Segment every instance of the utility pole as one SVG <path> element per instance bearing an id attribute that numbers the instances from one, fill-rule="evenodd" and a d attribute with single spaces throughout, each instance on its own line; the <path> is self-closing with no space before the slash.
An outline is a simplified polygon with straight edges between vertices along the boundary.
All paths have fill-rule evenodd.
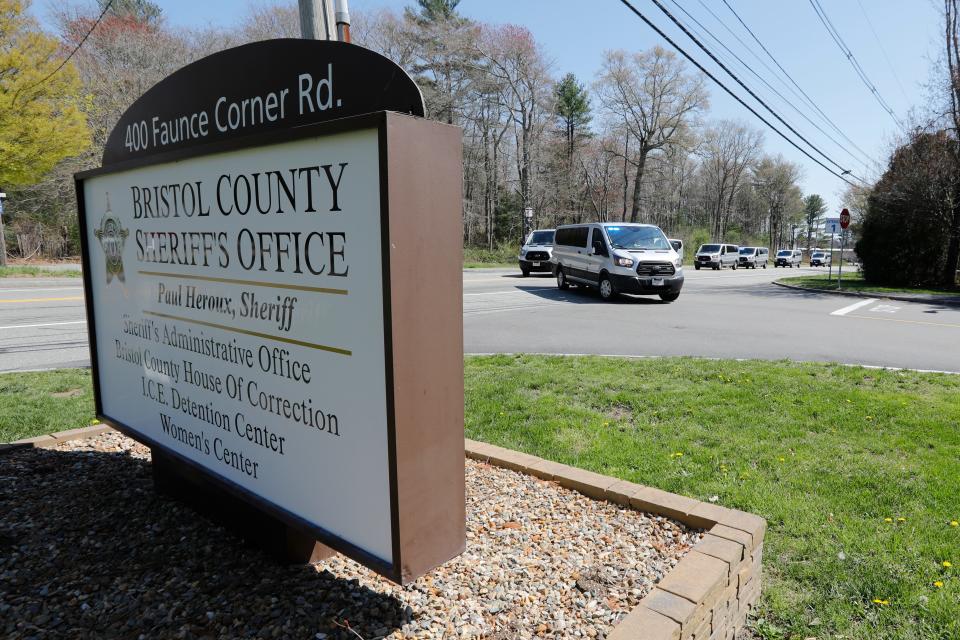
<path id="1" fill-rule="evenodd" d="M 333 4 L 333 0 L 299 0 L 299 12 L 302 38 L 306 39 L 329 40 L 338 40 Z"/>
<path id="2" fill-rule="evenodd" d="M 350 24 L 350 19 L 348 5 L 348 0 L 335 0 L 335 17 L 337 37 L 341 42 L 351 43 Z"/>

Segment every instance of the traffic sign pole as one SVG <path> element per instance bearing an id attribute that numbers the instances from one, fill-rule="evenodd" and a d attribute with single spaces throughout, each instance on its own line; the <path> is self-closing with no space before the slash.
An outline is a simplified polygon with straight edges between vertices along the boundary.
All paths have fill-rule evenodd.
<path id="1" fill-rule="evenodd" d="M 840 215 L 841 237 L 841 247 L 840 260 L 838 270 L 838 291 L 841 287 L 843 255 L 845 245 L 846 233 L 846 229 L 848 228 L 850 221 L 850 215 L 848 209 L 844 208 Z"/>

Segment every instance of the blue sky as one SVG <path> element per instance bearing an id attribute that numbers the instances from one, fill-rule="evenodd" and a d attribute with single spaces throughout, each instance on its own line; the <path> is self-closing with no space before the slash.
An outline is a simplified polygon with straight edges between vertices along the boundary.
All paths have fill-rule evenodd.
<path id="1" fill-rule="evenodd" d="M 822 26 L 809 0 L 727 0 L 794 79 L 845 135 L 872 158 L 885 160 L 898 126 L 880 106 Z M 901 119 L 926 99 L 931 63 L 940 53 L 940 19 L 938 5 L 932 0 L 819 0 L 877 90 Z M 665 42 L 617 0 L 591 0 L 577 3 L 570 0 L 462 0 L 459 9 L 464 15 L 481 21 L 520 24 L 530 29 L 553 61 L 556 76 L 570 71 L 588 84 L 593 80 L 606 49 L 642 50 Z M 844 184 L 801 154 L 711 83 L 711 107 L 707 117 L 738 119 L 765 130 L 766 148 L 802 165 L 805 174 L 801 185 L 806 193 L 818 192 L 835 211 Z M 801 103 L 737 42 L 723 23 L 764 56 L 721 0 L 663 0 L 670 11 L 699 30 L 677 6 L 684 8 L 796 105 Z M 251 5 L 272 4 L 269 0 L 247 3 L 229 0 L 156 0 L 172 24 L 186 26 L 229 25 Z M 870 177 L 863 166 L 776 97 L 749 72 L 738 67 L 734 70 L 749 86 L 755 86 L 775 110 L 830 157 L 861 176 Z M 633 4 L 739 94 L 745 93 L 674 27 L 650 0 L 632 0 Z M 400 10 L 413 0 L 351 0 L 351 10 L 387 7 Z M 803 111 L 848 149 L 851 145 L 819 119 L 811 109 Z M 48 3 L 37 0 L 32 11 L 44 21 Z M 714 40 L 704 39 L 709 48 L 729 57 Z M 708 7 L 722 22 L 710 15 Z"/>

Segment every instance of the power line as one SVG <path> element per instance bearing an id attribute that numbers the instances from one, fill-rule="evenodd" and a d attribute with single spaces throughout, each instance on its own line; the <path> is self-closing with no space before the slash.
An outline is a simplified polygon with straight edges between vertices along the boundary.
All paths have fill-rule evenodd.
<path id="1" fill-rule="evenodd" d="M 798 96 L 797 91 L 823 119 L 835 131 L 855 149 L 860 152 L 861 156 L 869 162 L 875 162 L 873 158 L 845 134 L 840 128 L 819 106 L 796 81 L 789 72 L 785 69 L 754 32 L 745 22 L 727 0 L 722 0 L 724 4 L 737 20 L 764 52 L 796 89 L 793 93 Z M 730 32 L 746 47 L 744 43 L 727 27 Z M 772 71 L 761 58 L 761 61 L 767 69 Z M 713 15 L 723 24 L 717 16 Z"/>
<path id="2" fill-rule="evenodd" d="M 812 120 L 809 116 L 771 84 L 751 66 L 746 63 L 743 59 L 705 26 L 676 0 L 671 0 L 674 4 L 709 36 L 715 41 L 763 84 L 786 104 L 817 130 L 851 157 L 856 162 L 864 162 L 856 156 L 852 152 L 818 124 Z M 717 16 L 711 11 L 711 15 Z"/>
<path id="3" fill-rule="evenodd" d="M 825 170 L 852 186 L 858 186 L 851 182 L 842 174 L 838 173 L 816 158 L 781 131 L 754 109 L 696 60 L 627 0 L 619 0 L 623 4 L 696 67 L 751 113 L 791 145 Z"/>
<path id="4" fill-rule="evenodd" d="M 900 129 L 903 125 L 897 117 L 894 111 L 881 95 L 860 64 L 850 49 L 843 40 L 839 32 L 832 23 L 818 0 L 808 0 L 823 25 L 862 81 L 872 93 L 879 104 L 891 117 Z"/>
<path id="5" fill-rule="evenodd" d="M 111 7 L 113 0 L 108 0 L 105 5 L 102 11 L 86 34 L 66 58 L 62 61 L 60 65 L 46 76 L 39 81 L 31 85 L 25 89 L 18 90 L 12 101 L 13 104 L 21 93 L 30 91 L 46 82 L 62 69 L 79 50 L 102 20 L 106 13 Z"/>
<path id="6" fill-rule="evenodd" d="M 898 75 L 872 22 L 861 0 L 857 0 L 859 6 L 871 31 L 872 32 L 892 74 L 906 102 L 911 102 Z"/>
<path id="7" fill-rule="evenodd" d="M 841 171 L 841 175 L 851 174 L 850 170 L 845 168 L 830 157 L 808 140 L 787 122 L 725 65 L 683 25 L 673 15 L 659 0 L 651 0 L 677 27 L 719 66 L 756 101 L 760 103 L 763 107 L 798 138 L 814 151 Z M 852 176 L 859 180 L 856 175 Z"/>

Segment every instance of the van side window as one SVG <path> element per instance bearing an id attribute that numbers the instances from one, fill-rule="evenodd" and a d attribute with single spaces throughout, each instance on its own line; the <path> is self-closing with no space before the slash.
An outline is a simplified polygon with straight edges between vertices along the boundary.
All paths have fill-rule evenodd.
<path id="1" fill-rule="evenodd" d="M 604 238 L 600 229 L 595 228 L 592 230 L 591 241 L 591 247 L 595 250 L 595 255 L 607 257 L 609 256 Z"/>

